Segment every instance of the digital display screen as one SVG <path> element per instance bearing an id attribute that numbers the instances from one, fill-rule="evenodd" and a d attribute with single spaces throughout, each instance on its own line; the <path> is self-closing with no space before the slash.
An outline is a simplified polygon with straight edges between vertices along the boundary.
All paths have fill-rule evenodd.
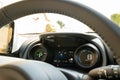
<path id="1" fill-rule="evenodd" d="M 69 64 L 69 66 L 73 64 L 73 58 L 74 52 L 75 51 L 66 49 L 62 49 L 60 50 L 56 50 L 54 60 L 54 65 L 58 67 L 61 66 L 68 66 Z"/>
<path id="2" fill-rule="evenodd" d="M 55 37 L 56 45 L 59 45 L 63 47 L 74 47 L 78 45 L 75 38 L 67 37 L 68 38 L 64 38 L 58 37 L 60 38 L 56 38 Z"/>

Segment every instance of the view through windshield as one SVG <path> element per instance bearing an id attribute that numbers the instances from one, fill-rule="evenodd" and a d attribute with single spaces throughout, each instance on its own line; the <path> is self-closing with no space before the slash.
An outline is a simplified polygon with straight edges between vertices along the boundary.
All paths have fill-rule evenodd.
<path id="1" fill-rule="evenodd" d="M 89 32 L 91 31 L 90 28 L 89 28 L 85 25 L 77 20 L 70 17 L 58 14 L 48 13 L 43 13 L 39 14 L 36 14 L 24 17 L 19 19 L 15 21 L 15 26 L 17 30 L 18 28 L 17 32 L 18 34 L 33 33 L 37 33 L 52 32 Z"/>

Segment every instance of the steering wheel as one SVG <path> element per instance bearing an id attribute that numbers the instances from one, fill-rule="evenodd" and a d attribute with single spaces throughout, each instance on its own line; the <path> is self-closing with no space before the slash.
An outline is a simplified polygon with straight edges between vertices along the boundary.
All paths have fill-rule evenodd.
<path id="1" fill-rule="evenodd" d="M 69 16 L 74 18 L 82 22 L 87 25 L 91 28 L 102 37 L 102 38 L 107 44 L 113 52 L 115 57 L 118 64 L 120 64 L 120 45 L 120 30 L 117 25 L 116 25 L 104 16 L 95 11 L 90 8 L 79 3 L 73 2 L 75 1 L 65 0 L 24 0 L 26 1 L 21 1 L 5 7 L 1 9 L 0 10 L 0 27 L 1 27 L 9 23 L 18 18 L 28 15 L 36 13 L 46 13 L 44 12 L 51 13 L 57 13 Z M 62 78 L 61 76 L 60 79 L 65 80 L 66 80 L 66 77 L 59 71 L 54 68 L 49 69 L 52 71 L 53 69 L 53 73 L 56 72 L 56 74 L 61 74 Z M 17 68 L 20 67 L 20 69 L 26 69 L 22 67 L 26 67 L 27 62 L 26 60 L 26 65 L 24 61 L 23 62 L 24 66 L 21 66 L 17 64 Z M 46 71 L 45 68 L 48 70 L 47 67 L 45 67 L 44 70 L 42 71 Z M 40 63 L 39 68 L 42 64 L 44 63 Z M 49 78 L 45 80 L 50 80 Z M 25 71 L 29 71 L 30 72 L 29 70 L 25 70 Z M 15 66 L 14 64 L 11 65 Z M 45 73 L 48 74 L 49 76 L 49 73 Z M 28 80 L 32 80 L 32 77 L 31 79 Z M 56 79 L 58 80 L 60 78 Z M 37 66 L 38 62 L 36 65 Z M 29 68 L 28 65 L 27 67 Z M 25 75 L 28 73 L 24 74 Z M 44 74 L 43 76 L 45 77 Z M 46 64 L 44 65 L 46 66 Z M 16 69 L 15 67 L 14 69 Z M 29 75 L 31 75 L 30 73 Z M 27 77 L 29 77 L 28 75 Z M 55 76 L 57 77 L 59 76 Z M 54 79 L 53 77 L 52 79 Z"/>

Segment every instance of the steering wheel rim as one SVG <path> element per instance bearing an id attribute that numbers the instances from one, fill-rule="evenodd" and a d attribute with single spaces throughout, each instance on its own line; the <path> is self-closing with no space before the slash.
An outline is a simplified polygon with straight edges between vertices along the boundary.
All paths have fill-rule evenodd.
<path id="1" fill-rule="evenodd" d="M 120 30 L 117 25 L 116 25 L 111 21 L 106 18 L 106 17 L 91 9 L 90 8 L 79 3 L 73 2 L 75 1 L 61 0 L 34 0 L 36 1 L 30 0 L 25 0 L 27 1 L 22 1 L 15 3 L 11 5 L 9 5 L 1 9 L 0 10 L 0 27 L 4 26 L 4 25 L 9 23 L 18 18 L 28 15 L 36 13 L 42 13 L 46 12 L 51 13 L 57 13 L 69 16 L 74 18 L 84 23 L 94 30 L 94 31 L 98 33 L 111 49 L 113 52 L 115 57 L 119 65 L 120 63 L 120 54 L 119 56 L 120 51 L 119 46 L 120 48 Z"/>

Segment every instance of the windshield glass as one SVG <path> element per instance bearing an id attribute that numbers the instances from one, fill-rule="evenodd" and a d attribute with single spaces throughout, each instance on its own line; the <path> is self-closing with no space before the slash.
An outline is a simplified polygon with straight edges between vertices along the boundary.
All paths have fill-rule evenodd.
<path id="1" fill-rule="evenodd" d="M 36 14 L 28 16 L 15 20 L 15 24 L 18 35 L 19 34 L 35 33 L 39 33 L 54 32 L 92 32 L 92 30 L 88 27 L 82 23 L 81 23 L 77 20 L 70 17 L 58 14 L 48 13 L 42 13 L 40 14 Z"/>

